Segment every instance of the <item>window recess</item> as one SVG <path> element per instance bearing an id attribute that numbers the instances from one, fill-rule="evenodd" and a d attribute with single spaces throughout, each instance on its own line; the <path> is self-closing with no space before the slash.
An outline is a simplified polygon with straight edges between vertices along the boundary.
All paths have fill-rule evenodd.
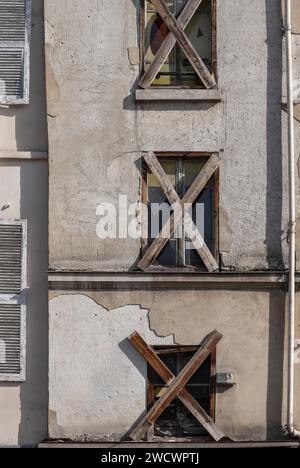
<path id="1" fill-rule="evenodd" d="M 16 104 L 25 104 L 29 103 L 30 47 L 31 17 L 31 0 L 0 0 L 0 104 L 5 104 L 9 105 Z"/>
<path id="2" fill-rule="evenodd" d="M 26 291 L 27 283 L 26 276 L 27 225 L 26 221 L 8 221 L 0 220 L 0 381 L 25 381 L 25 341 L 26 319 Z"/>
<path id="3" fill-rule="evenodd" d="M 138 85 L 145 90 L 151 87 L 203 88 L 210 89 L 216 87 L 216 0 L 141 0 L 141 39 L 142 77 Z"/>
<path id="4" fill-rule="evenodd" d="M 217 154 L 203 153 L 155 153 L 150 152 L 144 154 L 143 179 L 143 203 L 148 205 L 148 218 L 143 220 L 143 232 L 145 236 L 142 240 L 142 257 L 137 266 L 144 271 L 188 271 L 207 270 L 211 272 L 218 270 L 218 192 L 219 188 L 218 175 L 219 159 Z M 180 206 L 180 210 L 175 212 L 175 206 Z"/>

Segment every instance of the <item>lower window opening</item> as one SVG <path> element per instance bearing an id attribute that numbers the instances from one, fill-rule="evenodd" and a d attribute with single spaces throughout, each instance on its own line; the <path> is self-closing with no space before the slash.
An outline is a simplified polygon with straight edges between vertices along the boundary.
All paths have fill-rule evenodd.
<path id="1" fill-rule="evenodd" d="M 189 440 L 201 437 L 208 440 L 212 440 L 210 436 L 207 432 L 181 402 L 177 397 L 172 402 L 156 421 L 153 428 L 149 432 L 147 439 L 187 439 Z M 215 409 L 216 355 L 215 350 L 203 363 L 189 381 L 185 387 L 206 412 L 210 416 L 215 420 Z M 164 363 L 172 372 L 176 376 L 180 373 L 195 353 L 197 348 L 191 351 L 191 347 L 179 347 L 174 353 L 174 348 L 162 347 L 154 347 L 156 352 Z M 164 393 L 166 385 L 156 372 L 148 365 L 148 410 Z"/>

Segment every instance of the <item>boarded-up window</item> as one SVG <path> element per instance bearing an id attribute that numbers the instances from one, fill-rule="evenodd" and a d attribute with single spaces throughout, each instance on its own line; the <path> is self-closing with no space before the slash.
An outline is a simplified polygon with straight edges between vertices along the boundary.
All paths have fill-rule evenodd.
<path id="1" fill-rule="evenodd" d="M 154 424 L 154 437 L 170 438 L 173 437 L 181 437 L 190 438 L 209 435 L 205 430 L 186 408 L 177 397 L 161 415 Z M 186 388 L 208 415 L 215 419 L 215 390 L 216 354 L 215 350 L 199 368 L 187 384 Z M 195 352 L 191 347 L 178 347 L 178 351 L 164 347 L 155 346 L 155 350 L 159 357 L 175 376 L 179 374 L 189 361 Z M 163 394 L 165 390 L 165 383 L 152 368 L 148 365 L 148 407 L 150 408 Z"/>
<path id="2" fill-rule="evenodd" d="M 218 228 L 218 171 L 207 182 L 196 198 L 189 211 L 190 216 L 212 256 L 216 259 L 218 255 L 218 244 L 217 240 Z M 181 200 L 184 197 L 210 158 L 210 154 L 202 153 L 157 153 L 158 160 L 166 176 Z M 143 174 L 144 193 L 143 200 L 148 205 L 148 218 L 146 222 L 148 233 L 147 239 L 144 240 L 145 248 L 149 248 L 162 231 L 163 226 L 167 224 L 172 213 L 172 207 L 159 181 L 148 166 L 144 165 Z M 187 269 L 206 269 L 203 261 L 181 224 L 172 234 L 168 241 L 155 260 L 152 267 L 183 267 Z"/>
<path id="3" fill-rule="evenodd" d="M 0 104 L 24 104 L 29 102 L 29 73 L 30 51 L 31 8 L 31 0 L 0 0 Z"/>
<path id="4" fill-rule="evenodd" d="M 169 34 L 169 30 L 165 20 L 158 12 L 156 7 L 151 0 L 146 0 L 142 3 L 143 7 L 142 13 L 143 17 L 141 23 L 143 52 L 144 57 L 142 70 L 147 76 L 142 78 L 140 86 L 147 89 L 150 85 L 163 87 L 167 86 L 194 87 L 207 87 L 203 82 L 192 65 L 192 61 L 186 54 L 178 42 L 174 42 L 173 46 L 168 47 L 164 44 Z M 166 0 L 165 4 L 169 11 L 177 19 L 178 25 L 182 27 L 196 54 L 201 59 L 206 70 L 212 77 L 216 77 L 216 4 L 215 0 L 207 0 L 199 1 L 193 9 L 190 0 Z M 160 49 L 163 44 L 167 47 L 163 57 L 160 61 L 160 67 L 156 69 L 156 74 L 152 76 L 149 69 L 162 51 Z M 189 13 L 185 14 L 185 8 L 188 12 L 190 8 L 193 13 Z M 151 76 L 151 80 L 147 75 Z"/>
<path id="5" fill-rule="evenodd" d="M 0 381 L 21 381 L 25 379 L 25 327 L 26 305 L 26 246 L 27 226 L 26 221 L 6 221 L 0 220 Z"/>

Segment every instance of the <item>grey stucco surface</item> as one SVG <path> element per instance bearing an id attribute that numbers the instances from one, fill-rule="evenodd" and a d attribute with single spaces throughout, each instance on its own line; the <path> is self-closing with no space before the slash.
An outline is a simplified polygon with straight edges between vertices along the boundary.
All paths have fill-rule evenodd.
<path id="1" fill-rule="evenodd" d="M 222 92 L 223 103 L 147 103 L 135 105 L 134 92 L 139 74 L 139 66 L 131 64 L 128 50 L 138 46 L 138 2 L 131 1 L 67 0 L 63 2 L 47 0 L 45 4 L 46 14 L 46 37 L 48 112 L 50 155 L 50 269 L 79 270 L 127 270 L 134 265 L 139 254 L 139 240 L 99 240 L 96 235 L 96 207 L 102 201 L 117 203 L 118 193 L 128 194 L 130 203 L 139 200 L 139 161 L 142 151 L 219 151 L 221 160 L 220 179 L 220 208 L 228 221 L 220 226 L 220 245 L 231 246 L 222 253 L 223 268 L 240 270 L 281 269 L 286 259 L 286 234 L 287 224 L 286 195 L 286 168 L 282 135 L 285 130 L 285 116 L 281 109 L 282 77 L 282 23 L 280 1 L 266 0 L 218 2 L 218 85 Z"/>

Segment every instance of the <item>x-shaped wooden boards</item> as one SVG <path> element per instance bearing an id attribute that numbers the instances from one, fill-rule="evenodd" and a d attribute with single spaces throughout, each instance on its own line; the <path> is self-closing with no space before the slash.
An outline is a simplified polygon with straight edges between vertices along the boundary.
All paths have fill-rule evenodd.
<path id="1" fill-rule="evenodd" d="M 146 415 L 128 436 L 133 440 L 137 440 L 141 439 L 167 407 L 177 396 L 181 401 L 199 422 L 216 441 L 220 441 L 225 436 L 223 432 L 219 430 L 212 419 L 203 409 L 188 391 L 185 386 L 193 375 L 215 348 L 218 342 L 222 339 L 222 335 L 218 332 L 214 331 L 206 337 L 197 351 L 183 370 L 175 377 L 168 367 L 163 363 L 153 349 L 142 338 L 137 332 L 133 333 L 128 339 L 138 352 L 146 359 L 149 364 L 167 384 L 167 389 L 163 395 L 153 406 Z"/>
<path id="2" fill-rule="evenodd" d="M 179 224 L 184 220 L 184 228 L 193 245 L 210 273 L 218 269 L 218 265 L 192 220 L 188 212 L 189 208 L 193 204 L 197 197 L 219 166 L 219 159 L 217 155 L 213 154 L 199 174 L 194 182 L 181 201 L 158 160 L 153 152 L 144 153 L 144 158 L 148 166 L 158 181 L 166 197 L 171 205 L 177 204 L 181 209 L 174 212 L 170 218 L 169 222 L 166 222 L 161 231 L 154 241 L 144 254 L 137 266 L 145 272 L 157 257 Z"/>
<path id="3" fill-rule="evenodd" d="M 216 81 L 210 73 L 185 33 L 184 30 L 199 6 L 203 0 L 188 0 L 184 8 L 177 19 L 173 15 L 168 8 L 164 0 L 150 0 L 170 31 L 153 60 L 147 71 L 145 73 L 139 83 L 139 86 L 143 88 L 149 88 L 151 84 L 161 67 L 172 50 L 176 42 L 176 40 L 189 60 L 196 73 L 207 89 L 212 88 L 216 86 Z"/>

